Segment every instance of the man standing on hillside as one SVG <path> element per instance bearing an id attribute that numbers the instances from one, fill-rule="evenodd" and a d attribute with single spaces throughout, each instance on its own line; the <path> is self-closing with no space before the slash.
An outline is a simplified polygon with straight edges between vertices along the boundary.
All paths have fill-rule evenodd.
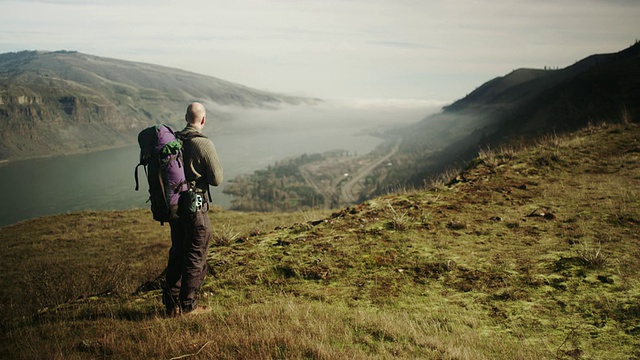
<path id="1" fill-rule="evenodd" d="M 172 243 L 166 273 L 166 284 L 163 294 L 163 302 L 166 308 L 167 315 L 174 316 L 181 314 L 193 314 L 206 311 L 206 307 L 198 306 L 198 292 L 203 283 L 207 270 L 207 265 L 206 261 L 211 233 L 208 213 L 209 205 L 208 193 L 209 185 L 217 186 L 222 182 L 223 172 L 213 142 L 201 134 L 206 120 L 206 114 L 204 106 L 200 103 L 194 102 L 187 107 L 185 118 L 187 124 L 185 128 L 176 134 L 179 138 L 183 139 L 183 155 L 185 175 L 191 189 L 195 189 L 197 196 L 197 211 L 194 217 L 185 219 L 181 218 L 170 222 Z"/>

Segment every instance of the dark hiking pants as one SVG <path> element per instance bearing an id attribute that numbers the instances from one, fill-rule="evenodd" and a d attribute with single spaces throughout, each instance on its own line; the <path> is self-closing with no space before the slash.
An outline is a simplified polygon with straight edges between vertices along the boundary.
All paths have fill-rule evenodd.
<path id="1" fill-rule="evenodd" d="M 211 232 L 209 219 L 207 214 L 208 204 L 198 211 L 193 219 L 170 221 L 172 245 L 169 254 L 169 259 L 166 272 L 166 283 L 163 296 L 163 300 L 168 312 L 178 307 L 185 313 L 197 308 L 198 293 L 207 272 L 207 256 Z"/>

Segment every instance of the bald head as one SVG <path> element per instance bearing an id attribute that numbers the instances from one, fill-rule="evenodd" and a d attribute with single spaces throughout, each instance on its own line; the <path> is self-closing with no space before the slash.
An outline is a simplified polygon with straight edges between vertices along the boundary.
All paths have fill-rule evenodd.
<path id="1" fill-rule="evenodd" d="M 186 122 L 193 125 L 201 130 L 205 123 L 206 114 L 205 107 L 201 103 L 195 102 L 190 104 L 187 108 L 185 118 Z"/>

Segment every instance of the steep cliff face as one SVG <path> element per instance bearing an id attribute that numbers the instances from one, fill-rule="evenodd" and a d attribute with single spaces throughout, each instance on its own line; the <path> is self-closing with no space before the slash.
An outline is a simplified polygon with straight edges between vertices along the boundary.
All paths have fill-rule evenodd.
<path id="1" fill-rule="evenodd" d="M 188 102 L 195 101 L 245 107 L 267 107 L 285 103 L 293 104 L 317 101 L 313 99 L 300 98 L 265 92 L 211 77 L 159 66 L 104 58 L 69 51 L 47 52 L 26 51 L 17 53 L 0 54 L 0 153 L 0 160 L 25 158 L 135 144 L 137 133 L 144 127 L 157 123 L 166 123 L 181 127 L 183 120 L 183 111 Z M 221 115 L 211 108 L 210 115 Z"/>
<path id="2" fill-rule="evenodd" d="M 128 116 L 114 107 L 92 103 L 85 98 L 80 98 L 70 95 L 57 98 L 41 97 L 24 97 L 12 98 L 0 108 L 0 131 L 4 134 L 0 142 L 0 158 L 11 159 L 92 150 L 107 147 L 121 146 L 134 143 L 136 130 L 144 127 L 147 123 L 132 116 Z"/>
<path id="3" fill-rule="evenodd" d="M 53 94 L 8 96 L 3 98 L 0 108 L 0 131 L 3 135 L 0 141 L 0 159 L 15 159 L 82 151 L 88 151 L 108 147 L 122 146 L 135 143 L 137 131 L 156 121 L 151 116 L 147 116 L 141 109 L 119 107 L 106 101 L 99 102 L 75 92 L 68 92 L 72 94 L 52 97 Z M 166 121 L 166 118 L 157 118 L 158 122 Z"/>

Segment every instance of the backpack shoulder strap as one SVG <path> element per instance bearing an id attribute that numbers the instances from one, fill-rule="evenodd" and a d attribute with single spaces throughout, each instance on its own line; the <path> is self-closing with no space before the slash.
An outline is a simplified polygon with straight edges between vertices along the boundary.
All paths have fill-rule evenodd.
<path id="1" fill-rule="evenodd" d="M 175 133 L 176 137 L 179 139 L 183 142 L 189 141 L 195 138 L 209 138 L 200 132 L 192 131 L 187 132 L 183 131 L 180 131 Z M 207 194 L 208 202 L 212 202 L 210 188 L 207 184 Z"/>

